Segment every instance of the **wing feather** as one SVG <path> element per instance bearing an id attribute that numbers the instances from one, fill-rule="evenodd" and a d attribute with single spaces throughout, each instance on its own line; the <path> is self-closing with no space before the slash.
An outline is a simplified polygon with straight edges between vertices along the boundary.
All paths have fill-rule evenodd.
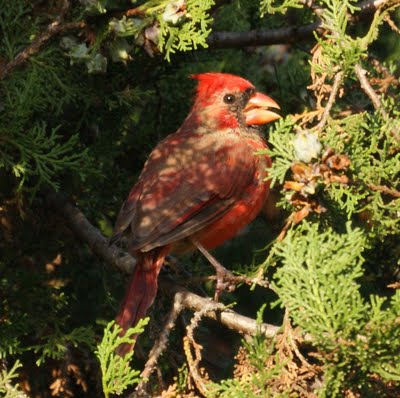
<path id="1" fill-rule="evenodd" d="M 227 137 L 221 138 L 220 133 L 210 133 L 180 141 L 176 139 L 176 134 L 170 136 L 152 152 L 139 179 L 121 208 L 114 232 L 120 233 L 132 225 L 129 239 L 131 249 L 145 251 L 183 239 L 204 228 L 215 220 L 223 216 L 246 191 L 247 187 L 254 183 L 258 168 L 257 164 L 259 157 L 254 157 L 254 147 L 248 145 L 239 134 L 231 134 Z"/>

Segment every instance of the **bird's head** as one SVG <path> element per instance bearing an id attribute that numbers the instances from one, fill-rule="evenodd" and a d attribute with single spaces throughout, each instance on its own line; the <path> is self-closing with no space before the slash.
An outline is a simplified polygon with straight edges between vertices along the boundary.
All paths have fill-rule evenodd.
<path id="1" fill-rule="evenodd" d="M 234 128 L 266 124 L 280 118 L 280 115 L 269 109 L 280 109 L 277 103 L 271 98 L 264 94 L 257 92 L 254 86 L 248 81 L 238 76 L 224 73 L 203 73 L 191 76 L 198 81 L 198 84 L 192 114 L 196 122 L 209 129 L 219 129 Z"/>

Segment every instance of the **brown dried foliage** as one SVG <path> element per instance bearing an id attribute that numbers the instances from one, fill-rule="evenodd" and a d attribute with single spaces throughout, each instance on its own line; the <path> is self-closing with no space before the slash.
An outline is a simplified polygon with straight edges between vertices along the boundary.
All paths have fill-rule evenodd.
<path id="1" fill-rule="evenodd" d="M 317 65 L 323 69 L 327 69 L 327 66 L 324 61 L 323 56 L 323 50 L 320 44 L 316 44 L 312 50 L 312 54 L 311 73 L 312 84 L 306 87 L 310 90 L 312 90 L 316 98 L 316 104 L 317 112 L 321 114 L 324 108 L 322 101 L 326 100 L 329 96 L 332 90 L 332 84 L 326 82 L 331 77 L 327 72 L 317 72 L 313 65 Z M 344 95 L 343 87 L 339 89 L 338 96 L 341 97 Z M 331 39 L 325 41 L 328 43 L 334 41 Z"/>
<path id="2" fill-rule="evenodd" d="M 291 327 L 288 315 L 285 319 L 282 332 L 275 337 L 274 342 L 275 343 L 274 350 L 265 362 L 265 368 L 271 368 L 276 367 L 280 370 L 276 377 L 269 378 L 266 382 L 270 390 L 274 393 L 291 393 L 287 396 L 293 396 L 301 398 L 313 398 L 318 396 L 313 391 L 320 382 L 322 374 L 322 367 L 317 364 L 312 364 L 299 352 L 298 345 L 302 343 L 301 335 L 299 331 Z M 250 381 L 251 376 L 259 372 L 252 363 L 248 351 L 242 346 L 236 356 L 237 364 L 235 365 L 234 378 L 245 384 Z M 257 394 L 260 391 L 253 391 Z"/>
<path id="3" fill-rule="evenodd" d="M 292 174 L 292 180 L 286 181 L 283 188 L 291 193 L 288 200 L 293 205 L 296 210 L 290 215 L 287 222 L 279 235 L 278 240 L 283 239 L 290 225 L 299 223 L 312 212 L 320 214 L 326 211 L 325 207 L 318 200 L 315 195 L 317 193 L 320 186 L 327 186 L 331 184 L 338 184 L 347 185 L 350 181 L 349 177 L 345 174 L 350 165 L 350 160 L 347 155 L 341 154 L 336 154 L 332 149 L 328 148 L 323 154 L 320 162 L 306 164 L 302 162 L 294 163 L 291 168 Z"/>
<path id="4" fill-rule="evenodd" d="M 69 363 L 59 368 L 54 368 L 52 371 L 53 383 L 49 387 L 51 392 L 51 396 L 56 397 L 72 397 L 76 396 L 76 386 L 80 387 L 82 391 L 86 393 L 88 390 L 88 386 L 87 382 L 80 369 L 75 363 Z"/>

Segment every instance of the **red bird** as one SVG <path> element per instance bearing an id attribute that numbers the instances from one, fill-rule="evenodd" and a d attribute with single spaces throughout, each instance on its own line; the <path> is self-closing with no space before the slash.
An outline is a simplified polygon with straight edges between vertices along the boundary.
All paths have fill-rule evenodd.
<path id="1" fill-rule="evenodd" d="M 144 316 L 156 297 L 158 275 L 166 255 L 172 251 L 180 252 L 198 248 L 212 249 L 230 239 L 255 218 L 261 209 L 268 195 L 269 183 L 264 181 L 271 163 L 269 156 L 258 156 L 254 153 L 267 147 L 256 126 L 277 120 L 280 116 L 268 108 L 280 108 L 271 98 L 256 91 L 254 86 L 248 81 L 235 75 L 220 73 L 206 73 L 193 76 L 198 82 L 194 105 L 180 128 L 160 142 L 151 153 L 137 182 L 131 190 L 118 215 L 112 240 L 118 239 L 128 228 L 129 251 L 138 260 L 116 320 L 124 332 Z M 119 352 L 123 356 L 132 347 L 124 346 Z"/>

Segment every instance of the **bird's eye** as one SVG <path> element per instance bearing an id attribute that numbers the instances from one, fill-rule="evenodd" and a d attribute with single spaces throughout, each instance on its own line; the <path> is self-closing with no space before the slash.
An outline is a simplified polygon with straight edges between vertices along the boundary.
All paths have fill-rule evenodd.
<path id="1" fill-rule="evenodd" d="M 234 95 L 230 94 L 226 94 L 223 99 L 225 103 L 230 104 L 234 103 L 236 99 Z"/>

